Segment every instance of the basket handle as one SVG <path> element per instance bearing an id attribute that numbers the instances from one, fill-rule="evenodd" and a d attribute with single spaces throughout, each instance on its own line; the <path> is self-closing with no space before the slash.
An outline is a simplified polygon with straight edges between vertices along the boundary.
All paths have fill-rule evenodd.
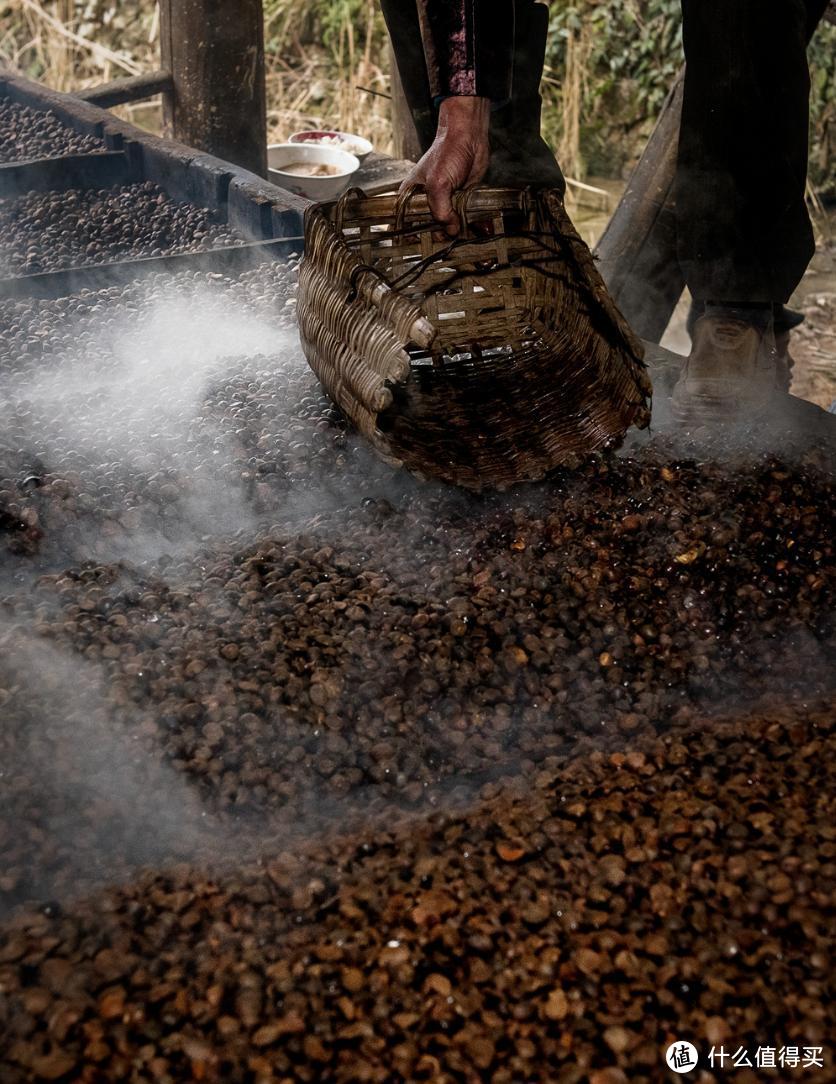
<path id="1" fill-rule="evenodd" d="M 415 195 L 425 191 L 424 185 L 414 182 L 407 185 L 400 190 L 397 195 L 394 207 L 394 227 L 397 232 L 401 232 L 404 227 L 404 222 L 407 206 Z"/>
<path id="2" fill-rule="evenodd" d="M 425 186 L 418 183 L 411 183 L 400 190 L 397 196 L 394 209 L 394 229 L 399 232 L 403 230 L 407 207 L 415 195 L 426 192 Z M 468 208 L 472 194 L 480 185 L 472 184 L 454 192 L 452 198 L 453 208 L 460 220 L 463 233 L 467 231 L 469 222 L 468 217 Z"/>
<path id="3" fill-rule="evenodd" d="M 365 193 L 360 187 L 354 186 L 346 190 L 339 198 L 336 205 L 334 220 L 334 224 L 338 233 L 342 233 L 343 229 L 345 213 L 348 203 L 351 199 L 365 198 Z"/>
<path id="4" fill-rule="evenodd" d="M 472 194 L 480 186 L 475 183 L 455 192 L 452 199 L 453 209 L 459 218 L 461 226 L 461 233 L 467 233 L 469 227 L 468 210 Z"/>

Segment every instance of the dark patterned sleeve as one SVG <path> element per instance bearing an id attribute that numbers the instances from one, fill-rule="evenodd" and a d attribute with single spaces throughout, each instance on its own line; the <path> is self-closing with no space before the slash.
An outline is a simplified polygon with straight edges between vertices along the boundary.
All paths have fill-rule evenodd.
<path id="1" fill-rule="evenodd" d="M 456 96 L 480 96 L 489 98 L 497 104 L 510 100 L 511 91 L 514 45 L 514 0 L 418 0 L 418 6 L 423 44 L 433 97 Z"/>

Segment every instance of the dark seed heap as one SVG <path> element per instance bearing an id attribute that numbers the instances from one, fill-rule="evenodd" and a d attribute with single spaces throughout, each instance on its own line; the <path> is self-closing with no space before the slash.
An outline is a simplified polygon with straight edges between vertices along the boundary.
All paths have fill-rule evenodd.
<path id="1" fill-rule="evenodd" d="M 542 757 L 584 746 L 614 748 L 706 703 L 739 703 L 772 687 L 814 694 L 827 690 L 833 679 L 832 523 L 825 514 L 830 491 L 815 474 L 790 474 L 774 462 L 733 482 L 725 472 L 624 463 L 613 467 L 596 464 L 568 488 L 539 491 L 545 508 L 452 502 L 446 495 L 374 499 L 356 509 L 321 514 L 313 527 L 290 533 L 280 524 L 260 531 L 255 543 L 227 540 L 169 559 L 159 569 L 126 577 L 110 565 L 47 575 L 21 597 L 6 600 L 9 616 L 35 628 L 42 641 L 104 669 L 107 703 L 126 726 L 137 720 L 150 756 L 161 754 L 198 786 L 212 809 L 289 808 L 300 817 L 325 800 L 373 788 L 394 800 L 417 802 L 437 781 L 465 773 L 531 771 Z M 30 497 L 43 532 L 60 530 L 62 481 L 52 478 Z M 159 517 L 179 500 L 176 474 L 152 491 Z M 797 518 L 785 509 L 802 477 L 806 494 Z"/>
<path id="2" fill-rule="evenodd" d="M 60 270 L 72 267 L 218 248 L 241 243 L 242 239 L 236 232 L 214 221 L 211 212 L 193 204 L 177 202 L 167 197 L 153 181 L 99 190 L 70 190 L 65 192 L 31 193 L 13 200 L 0 200 L 0 275 L 10 276 Z"/>
<path id="3" fill-rule="evenodd" d="M 56 157 L 65 155 L 93 153 L 104 149 L 101 141 L 93 137 L 81 135 L 64 125 L 52 112 L 40 111 L 0 98 L 0 163 L 7 163 Z"/>
<path id="4" fill-rule="evenodd" d="M 705 720 L 613 755 L 594 753 L 560 764 L 548 758 L 511 788 L 485 787 L 470 808 L 396 826 L 369 825 L 365 835 L 324 842 L 210 879 L 183 867 L 89 899 L 62 912 L 56 903 L 22 916 L 0 933 L 0 977 L 8 1084 L 41 1080 L 211 1082 L 333 1081 L 547 1081 L 562 1084 L 649 1084 L 667 1079 L 663 1052 L 674 1039 L 691 1039 L 706 1058 L 709 1049 L 767 1046 L 824 1047 L 826 1069 L 804 1071 L 810 1081 L 832 1081 L 833 1010 L 827 993 L 833 949 L 832 899 L 836 886 L 836 845 L 829 795 L 834 787 L 833 703 L 723 721 Z M 753 1067 L 731 1077 L 747 1084 L 771 1078 Z"/>
<path id="5" fill-rule="evenodd" d="M 482 498 L 416 482 L 376 461 L 319 392 L 293 338 L 293 260 L 229 278 L 190 273 L 50 302 L 0 304 L 0 539 L 8 572 L 0 583 L 0 903 L 12 913 L 0 930 L 0 1032 L 9 1035 L 9 1081 L 213 1081 L 661 1081 L 663 1050 L 674 1037 L 715 1044 L 824 1043 L 831 1009 L 825 990 L 833 924 L 834 495 L 832 461 L 825 452 L 727 458 L 659 437 L 628 458 L 599 458 L 535 487 Z"/>

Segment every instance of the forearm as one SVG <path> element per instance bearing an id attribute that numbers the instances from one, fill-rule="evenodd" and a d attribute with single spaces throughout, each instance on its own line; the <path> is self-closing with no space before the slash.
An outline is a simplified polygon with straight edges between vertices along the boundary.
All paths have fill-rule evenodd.
<path id="1" fill-rule="evenodd" d="M 461 228 L 452 203 L 453 193 L 483 181 L 490 159 L 489 129 L 492 105 L 502 104 L 510 98 L 513 73 L 514 37 L 514 0 L 416 0 L 431 97 L 435 101 L 440 100 L 437 130 L 432 144 L 404 183 L 421 185 L 425 188 L 433 215 L 449 236 L 456 236 Z"/>
<path id="2" fill-rule="evenodd" d="M 417 0 L 424 49 L 432 94 L 435 99 L 450 96 L 475 96 L 485 98 L 495 103 L 502 103 L 510 99 L 513 71 L 514 27 L 514 0 Z"/>

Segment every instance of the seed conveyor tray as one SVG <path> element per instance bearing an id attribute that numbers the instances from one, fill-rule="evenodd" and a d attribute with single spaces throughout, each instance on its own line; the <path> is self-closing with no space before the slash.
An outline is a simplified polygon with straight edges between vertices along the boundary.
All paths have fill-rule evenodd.
<path id="1" fill-rule="evenodd" d="M 229 247 L 132 259 L 119 258 L 95 265 L 81 264 L 42 274 L 9 276 L 0 281 L 0 297 L 54 297 L 79 288 L 93 288 L 160 270 L 193 268 L 225 270 L 247 266 L 264 258 L 301 250 L 302 215 L 306 202 L 247 171 L 189 147 L 151 135 L 78 98 L 48 89 L 15 74 L 0 73 L 0 110 L 4 102 L 51 114 L 69 131 L 101 145 L 88 153 L 61 154 L 0 164 L 0 200 L 15 200 L 29 193 L 53 193 L 113 189 L 119 186 L 154 182 L 168 199 L 207 209 L 214 221 L 242 239 L 234 253 Z M 276 246 L 257 247 L 273 240 L 283 242 Z"/>
<path id="2" fill-rule="evenodd" d="M 7 199 L 23 195 L 29 192 L 62 192 L 74 188 L 99 188 L 129 183 L 131 179 L 131 161 L 123 151 L 106 151 L 99 153 L 72 155 L 0 164 L 0 194 Z"/>
<path id="3" fill-rule="evenodd" d="M 250 242 L 225 248 L 136 259 L 0 279 L 0 300 L 29 298 L 46 299 L 57 299 L 85 290 L 99 290 L 117 281 L 160 272 L 175 273 L 186 270 L 234 273 L 249 269 L 270 259 L 280 258 L 299 251 L 299 240 L 295 238 L 280 238 Z"/>

